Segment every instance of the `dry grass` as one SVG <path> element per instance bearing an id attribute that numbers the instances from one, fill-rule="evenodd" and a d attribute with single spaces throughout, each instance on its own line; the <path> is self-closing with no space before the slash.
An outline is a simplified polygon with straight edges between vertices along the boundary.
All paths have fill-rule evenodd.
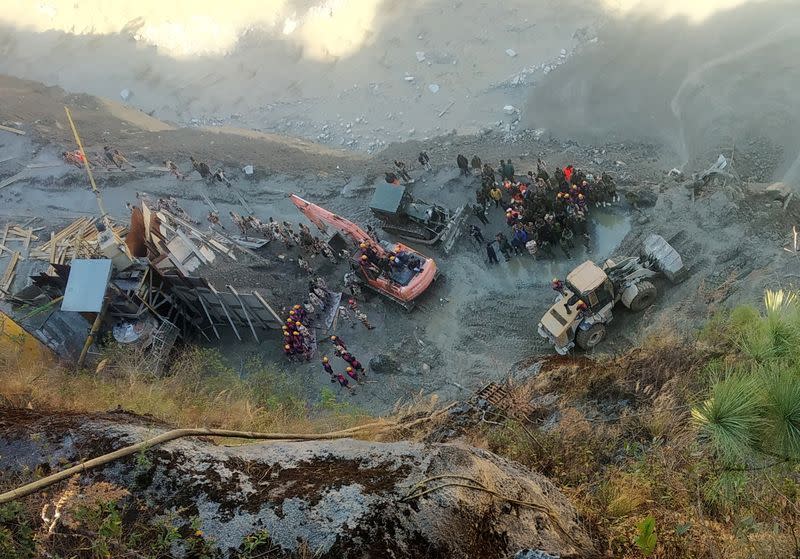
<path id="1" fill-rule="evenodd" d="M 691 419 L 691 405 L 704 398 L 713 375 L 709 374 L 710 363 L 724 363 L 731 356 L 720 350 L 719 344 L 696 345 L 659 332 L 639 347 L 618 357 L 603 359 L 552 359 L 529 385 L 516 391 L 510 401 L 527 401 L 538 396 L 555 395 L 554 401 L 536 414 L 540 421 L 526 426 L 538 441 L 538 446 L 517 422 L 507 422 L 501 427 L 486 424 L 467 434 L 467 441 L 518 461 L 551 478 L 577 507 L 598 548 L 609 558 L 641 559 L 641 551 L 634 545 L 637 524 L 647 516 L 654 516 L 658 541 L 654 557 L 661 559 L 700 558 L 773 559 L 777 557 L 800 557 L 800 479 L 795 468 L 726 473 L 698 437 L 698 429 Z"/>
<path id="2" fill-rule="evenodd" d="M 109 356 L 102 372 L 88 371 L 80 372 L 7 358 L 0 361 L 0 402 L 7 406 L 58 411 L 103 412 L 120 408 L 181 427 L 200 426 L 241 430 L 268 431 L 311 432 L 350 427 L 371 420 L 367 415 L 349 404 L 339 402 L 329 394 L 319 404 L 311 405 L 280 375 L 258 363 L 250 363 L 241 376 L 224 362 L 217 352 L 192 347 L 179 355 L 165 376 L 155 377 L 138 372 L 135 356 L 123 353 Z"/>

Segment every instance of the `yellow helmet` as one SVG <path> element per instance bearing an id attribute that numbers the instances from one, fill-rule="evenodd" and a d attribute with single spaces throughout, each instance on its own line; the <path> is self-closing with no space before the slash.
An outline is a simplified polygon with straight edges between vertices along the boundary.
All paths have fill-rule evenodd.
<path id="1" fill-rule="evenodd" d="M 347 372 L 352 372 L 353 370 L 354 369 L 350 366 L 349 365 L 346 369 Z"/>
<path id="2" fill-rule="evenodd" d="M 322 359 L 323 363 L 327 363 L 329 360 L 327 356 L 324 356 Z"/>

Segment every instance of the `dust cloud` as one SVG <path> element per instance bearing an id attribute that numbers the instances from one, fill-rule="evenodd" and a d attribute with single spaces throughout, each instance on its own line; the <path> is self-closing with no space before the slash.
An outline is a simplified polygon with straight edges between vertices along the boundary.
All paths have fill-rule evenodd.
<path id="1" fill-rule="evenodd" d="M 22 1 L 5 7 L 0 14 L 0 21 L 13 25 L 20 29 L 39 32 L 57 31 L 75 35 L 102 35 L 125 34 L 142 43 L 157 47 L 160 53 L 177 58 L 204 55 L 224 55 L 230 53 L 243 35 L 251 31 L 262 31 L 302 47 L 305 56 L 318 59 L 347 55 L 356 51 L 367 37 L 381 0 L 324 0 L 316 4 L 283 0 L 238 0 L 233 3 L 204 0 L 174 0 L 167 5 L 161 0 L 143 0 L 125 3 L 100 0 L 50 0 L 41 2 Z"/>
<path id="2" fill-rule="evenodd" d="M 727 0 L 709 11 L 712 3 L 697 3 L 697 11 L 680 13 L 679 3 L 635 2 L 599 30 L 599 41 L 549 76 L 533 90 L 527 103 L 526 120 L 528 126 L 541 126 L 558 131 L 558 135 L 582 141 L 648 141 L 668 146 L 674 154 L 674 164 L 679 167 L 709 161 L 716 151 L 746 150 L 754 144 L 770 161 L 772 178 L 798 183 L 800 140 L 796 132 L 800 119 L 795 93 L 800 85 L 800 69 L 795 62 L 800 56 L 800 13 L 796 2 Z"/>

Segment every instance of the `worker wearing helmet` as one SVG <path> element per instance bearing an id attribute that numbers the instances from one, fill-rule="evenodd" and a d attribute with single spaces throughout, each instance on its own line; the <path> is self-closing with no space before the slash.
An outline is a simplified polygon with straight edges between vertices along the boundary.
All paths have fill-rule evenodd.
<path id="1" fill-rule="evenodd" d="M 551 283 L 551 286 L 553 290 L 561 294 L 564 294 L 564 285 L 562 281 L 557 278 L 554 278 Z"/>
<path id="2" fill-rule="evenodd" d="M 329 374 L 333 383 L 335 380 L 335 374 L 327 356 L 322 357 L 322 365 L 325 372 Z"/>
<path id="3" fill-rule="evenodd" d="M 339 337 L 335 335 L 331 335 L 330 339 L 334 346 L 340 347 L 345 350 L 347 350 L 347 347 L 344 341 Z"/>
<path id="4" fill-rule="evenodd" d="M 336 380 L 339 382 L 340 386 L 341 386 L 349 390 L 351 394 L 354 394 L 354 389 L 350 386 L 348 381 L 346 377 L 340 373 L 336 375 Z"/>
<path id="5" fill-rule="evenodd" d="M 345 369 L 346 374 L 351 378 L 357 382 L 359 381 L 358 376 L 354 370 L 353 367 L 349 366 Z"/>

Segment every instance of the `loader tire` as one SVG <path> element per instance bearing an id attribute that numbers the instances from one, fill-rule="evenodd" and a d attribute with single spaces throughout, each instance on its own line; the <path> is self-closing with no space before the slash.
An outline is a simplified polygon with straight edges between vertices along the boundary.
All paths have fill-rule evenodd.
<path id="1" fill-rule="evenodd" d="M 585 330 L 578 329 L 575 340 L 577 345 L 584 350 L 590 350 L 602 342 L 606 334 L 606 328 L 604 324 L 599 323 L 591 326 L 589 329 Z"/>
<path id="2" fill-rule="evenodd" d="M 657 296 L 657 289 L 653 284 L 647 281 L 642 281 L 637 284 L 638 292 L 636 296 L 630 301 L 629 309 L 635 312 L 640 312 L 644 310 L 654 303 Z"/>

